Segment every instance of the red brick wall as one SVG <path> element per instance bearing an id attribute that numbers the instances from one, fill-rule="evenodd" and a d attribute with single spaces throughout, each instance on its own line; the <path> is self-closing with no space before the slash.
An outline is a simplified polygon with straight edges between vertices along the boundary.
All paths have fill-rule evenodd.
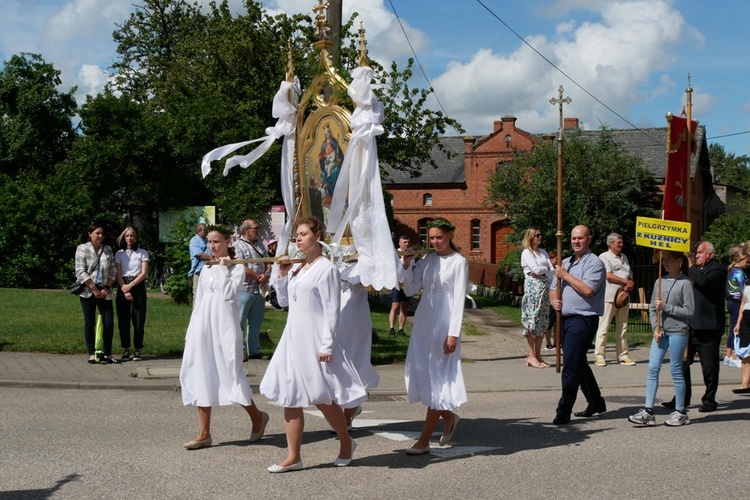
<path id="1" fill-rule="evenodd" d="M 494 122 L 494 132 L 477 143 L 472 137 L 465 138 L 465 183 L 450 185 L 391 185 L 386 187 L 393 196 L 393 212 L 398 225 L 395 236 L 406 234 L 417 242 L 419 220 L 426 218 L 445 217 L 456 226 L 454 241 L 461 249 L 462 254 L 473 261 L 492 263 L 498 263 L 513 246 L 505 242 L 505 236 L 512 231 L 504 214 L 499 214 L 487 201 L 487 181 L 501 162 L 511 160 L 518 152 L 530 150 L 537 142 L 535 138 L 515 127 L 515 117 L 505 117 L 500 121 Z M 480 221 L 480 248 L 471 251 L 471 221 L 476 219 Z M 424 206 L 424 194 L 432 195 L 432 206 Z"/>

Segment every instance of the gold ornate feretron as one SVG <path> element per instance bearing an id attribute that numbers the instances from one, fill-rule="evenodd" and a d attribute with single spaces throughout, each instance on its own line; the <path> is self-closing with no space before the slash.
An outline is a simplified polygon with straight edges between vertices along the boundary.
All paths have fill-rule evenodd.
<path id="1" fill-rule="evenodd" d="M 326 194 L 321 168 L 322 158 L 328 137 L 332 135 L 344 156 L 351 136 L 351 111 L 344 106 L 343 102 L 347 97 L 348 84 L 338 73 L 332 63 L 329 53 L 332 43 L 328 38 L 330 31 L 325 12 L 329 5 L 319 0 L 319 4 L 312 9 L 316 12 L 316 29 L 319 39 L 313 46 L 320 52 L 318 71 L 312 82 L 301 97 L 297 125 L 297 151 L 295 155 L 294 176 L 296 213 L 298 219 L 314 215 L 327 223 L 327 207 L 330 203 L 330 194 Z"/>

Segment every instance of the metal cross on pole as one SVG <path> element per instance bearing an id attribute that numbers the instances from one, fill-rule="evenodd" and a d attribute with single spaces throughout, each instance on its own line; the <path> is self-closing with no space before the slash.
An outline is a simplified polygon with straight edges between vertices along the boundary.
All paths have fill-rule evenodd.
<path id="1" fill-rule="evenodd" d="M 563 151 L 564 135 L 563 104 L 570 104 L 573 100 L 569 97 L 563 98 L 564 89 L 561 84 L 558 89 L 559 94 L 559 98 L 552 98 L 548 101 L 553 105 L 559 105 L 558 153 L 557 199 L 557 230 L 556 232 L 557 244 L 558 265 L 562 262 L 563 218 L 562 200 L 563 194 Z M 556 356 L 556 372 L 559 373 L 561 368 L 561 311 L 557 309 L 556 314 L 555 336 Z M 557 280 L 557 291 L 558 299 L 561 300 L 562 296 L 562 281 L 559 277 Z"/>

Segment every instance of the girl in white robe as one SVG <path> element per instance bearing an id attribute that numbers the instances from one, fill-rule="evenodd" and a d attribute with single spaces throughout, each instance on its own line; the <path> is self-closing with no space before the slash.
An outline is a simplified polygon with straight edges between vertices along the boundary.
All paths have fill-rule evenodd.
<path id="1" fill-rule="evenodd" d="M 252 401 L 252 394 L 242 362 L 242 335 L 239 319 L 238 302 L 244 279 L 244 265 L 232 265 L 229 244 L 230 233 L 225 227 L 209 227 L 207 235 L 209 248 L 218 265 L 205 265 L 200 276 L 193 310 L 187 332 L 180 374 L 181 389 L 184 406 L 198 406 L 199 434 L 194 440 L 184 444 L 185 449 L 199 449 L 211 446 L 210 422 L 211 408 L 235 403 L 242 405 L 252 420 L 252 431 L 249 441 L 254 442 L 262 439 L 269 417 L 267 413 L 259 411 Z"/>
<path id="2" fill-rule="evenodd" d="M 288 258 L 283 256 L 279 262 L 279 278 L 276 283 L 277 297 L 280 305 L 290 307 L 287 324 L 260 386 L 261 393 L 270 400 L 283 406 L 288 450 L 288 458 L 269 467 L 269 472 L 278 473 L 302 469 L 301 444 L 304 427 L 304 408 L 314 405 L 319 409 L 339 437 L 340 445 L 339 455 L 334 462 L 334 466 L 345 466 L 350 464 L 356 445 L 348 433 L 343 408 L 355 408 L 367 398 L 366 391 L 354 367 L 347 357 L 337 339 L 340 313 L 341 281 L 339 272 L 331 262 L 323 257 L 320 242 L 323 232 L 322 223 L 313 217 L 299 221 L 296 231 L 296 244 L 299 251 L 305 254 L 307 262 L 295 266 L 294 271 Z"/>
<path id="3" fill-rule="evenodd" d="M 406 450 L 408 455 L 419 455 L 430 451 L 430 438 L 440 418 L 444 419 L 444 432 L 440 439 L 440 445 L 447 444 L 451 439 L 460 419 L 455 412 L 467 399 L 461 366 L 460 336 L 468 278 L 468 262 L 457 250 L 452 242 L 455 226 L 443 218 L 437 218 L 428 224 L 428 239 L 436 251 L 422 259 L 414 265 L 412 257 L 404 257 L 405 276 L 403 291 L 410 297 L 422 289 L 422 295 L 415 313 L 405 367 L 405 378 L 409 404 L 419 402 L 428 407 L 425 421 L 421 435 L 413 447 Z"/>

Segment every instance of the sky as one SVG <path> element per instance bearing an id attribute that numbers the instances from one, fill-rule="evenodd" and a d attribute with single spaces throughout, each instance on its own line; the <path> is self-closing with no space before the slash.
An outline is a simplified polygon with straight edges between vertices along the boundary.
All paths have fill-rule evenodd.
<path id="1" fill-rule="evenodd" d="M 548 101 L 557 96 L 560 84 L 572 102 L 564 107 L 565 116 L 579 118 L 585 129 L 664 127 L 666 113 L 680 114 L 685 104 L 689 73 L 692 90 L 692 117 L 706 126 L 709 143 L 716 142 L 737 155 L 750 154 L 750 38 L 746 34 L 750 2 L 739 0 L 712 2 L 683 0 L 343 0 L 344 19 L 357 11 L 364 23 L 371 58 L 386 64 L 394 59 L 401 65 L 416 54 L 425 74 L 415 65 L 414 87 L 433 87 L 436 93 L 429 106 L 443 110 L 461 123 L 467 134 L 482 136 L 493 132 L 493 123 L 505 115 L 517 116 L 516 126 L 531 133 L 555 132 L 559 124 L 559 108 Z M 117 56 L 112 36 L 117 24 L 124 22 L 140 0 L 3 0 L 3 14 L 0 18 L 0 59 L 4 61 L 21 52 L 39 53 L 62 72 L 62 91 L 78 85 L 76 97 L 82 104 L 86 95 L 100 92 L 107 80 L 109 69 Z M 317 0 L 267 0 L 262 3 L 269 13 L 310 13 Z M 242 0 L 228 1 L 233 10 L 242 12 Z"/>

